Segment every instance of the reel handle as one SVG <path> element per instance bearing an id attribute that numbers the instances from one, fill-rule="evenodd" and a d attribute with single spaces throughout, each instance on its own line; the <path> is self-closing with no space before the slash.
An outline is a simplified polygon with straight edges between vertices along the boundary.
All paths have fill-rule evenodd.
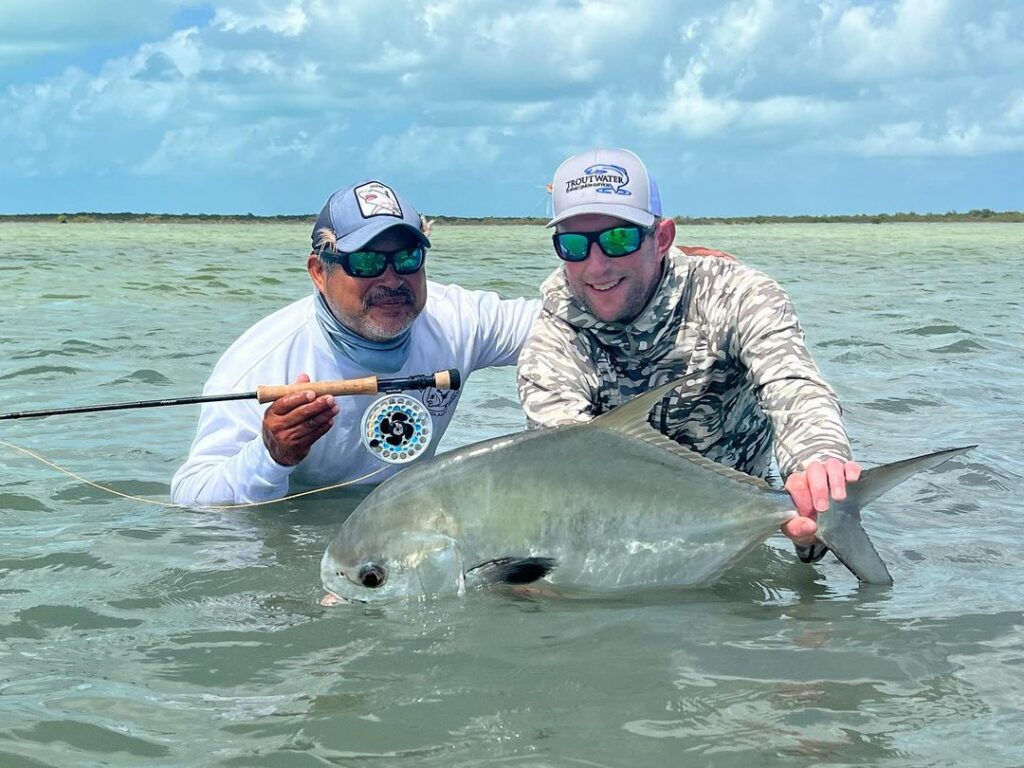
<path id="1" fill-rule="evenodd" d="M 425 389 L 431 387 L 439 389 L 459 389 L 461 385 L 461 377 L 458 369 L 447 369 L 430 375 L 405 377 L 385 378 L 374 376 L 355 379 L 335 380 L 284 385 L 262 385 L 257 388 L 256 393 L 257 400 L 261 403 L 271 402 L 285 396 L 302 392 L 312 391 L 318 396 L 329 394 L 337 396 L 370 395 L 386 392 L 396 392 L 409 389 Z"/>

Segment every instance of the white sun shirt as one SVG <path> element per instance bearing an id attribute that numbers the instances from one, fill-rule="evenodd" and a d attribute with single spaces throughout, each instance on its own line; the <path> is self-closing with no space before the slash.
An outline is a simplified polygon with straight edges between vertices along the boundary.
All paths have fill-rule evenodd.
<path id="1" fill-rule="evenodd" d="M 186 461 L 173 476 L 171 490 L 174 503 L 189 505 L 237 504 L 282 498 L 295 486 L 314 488 L 350 481 L 385 468 L 364 482 L 378 483 L 401 469 L 403 465 L 388 465 L 371 455 L 361 442 L 359 432 L 362 415 L 376 395 L 337 397 L 339 411 L 332 429 L 314 444 L 308 456 L 295 466 L 283 466 L 274 461 L 262 440 L 262 418 L 266 407 L 253 399 L 203 404 L 196 434 Z M 472 371 L 492 366 L 514 365 L 540 307 L 539 302 L 525 299 L 502 300 L 497 294 L 428 282 L 427 305 L 411 326 L 410 354 L 403 368 L 388 376 L 403 377 L 452 368 L 459 370 L 464 385 Z M 304 372 L 314 381 L 357 378 L 375 374 L 355 365 L 330 345 L 316 320 L 314 300 L 311 295 L 285 307 L 252 326 L 223 353 L 204 389 L 204 395 L 254 391 L 258 386 L 291 383 Z M 422 401 L 431 414 L 435 435 L 419 460 L 432 455 L 451 419 L 461 393 L 434 389 L 406 393 Z"/>

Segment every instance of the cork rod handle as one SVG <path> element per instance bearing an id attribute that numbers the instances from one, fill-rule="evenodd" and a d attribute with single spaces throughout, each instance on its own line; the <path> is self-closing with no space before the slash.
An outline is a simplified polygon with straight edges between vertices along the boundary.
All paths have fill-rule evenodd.
<path id="1" fill-rule="evenodd" d="M 339 396 L 362 395 L 372 395 L 378 392 L 378 380 L 376 375 L 364 378 L 341 380 L 333 380 L 285 385 L 262 385 L 257 388 L 257 398 L 260 403 L 272 402 L 282 397 L 303 392 L 312 391 L 318 396 L 329 394 Z"/>

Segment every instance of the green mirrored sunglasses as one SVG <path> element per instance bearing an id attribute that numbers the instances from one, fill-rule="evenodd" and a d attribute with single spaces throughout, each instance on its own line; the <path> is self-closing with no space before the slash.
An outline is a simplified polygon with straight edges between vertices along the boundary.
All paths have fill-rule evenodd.
<path id="1" fill-rule="evenodd" d="M 625 225 L 610 228 L 596 232 L 563 232 L 554 234 L 552 239 L 558 256 L 565 261 L 578 262 L 585 260 L 589 256 L 591 244 L 596 242 L 603 253 L 612 258 L 626 256 L 636 252 L 642 246 L 645 236 L 654 231 L 637 225 Z"/>
<path id="2" fill-rule="evenodd" d="M 422 244 L 413 247 L 390 252 L 367 250 L 348 252 L 326 250 L 320 251 L 320 258 L 327 262 L 339 264 L 348 276 L 363 278 L 373 278 L 382 275 L 390 262 L 396 274 L 409 275 L 418 272 L 424 265 L 426 252 Z"/>

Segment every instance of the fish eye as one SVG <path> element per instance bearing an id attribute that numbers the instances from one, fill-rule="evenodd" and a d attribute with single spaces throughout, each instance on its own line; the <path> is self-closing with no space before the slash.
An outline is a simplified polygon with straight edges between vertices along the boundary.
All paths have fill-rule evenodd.
<path id="1" fill-rule="evenodd" d="M 382 586 L 386 579 L 386 573 L 380 565 L 374 564 L 366 564 L 360 567 L 358 574 L 358 580 L 364 587 L 375 588 Z"/>

